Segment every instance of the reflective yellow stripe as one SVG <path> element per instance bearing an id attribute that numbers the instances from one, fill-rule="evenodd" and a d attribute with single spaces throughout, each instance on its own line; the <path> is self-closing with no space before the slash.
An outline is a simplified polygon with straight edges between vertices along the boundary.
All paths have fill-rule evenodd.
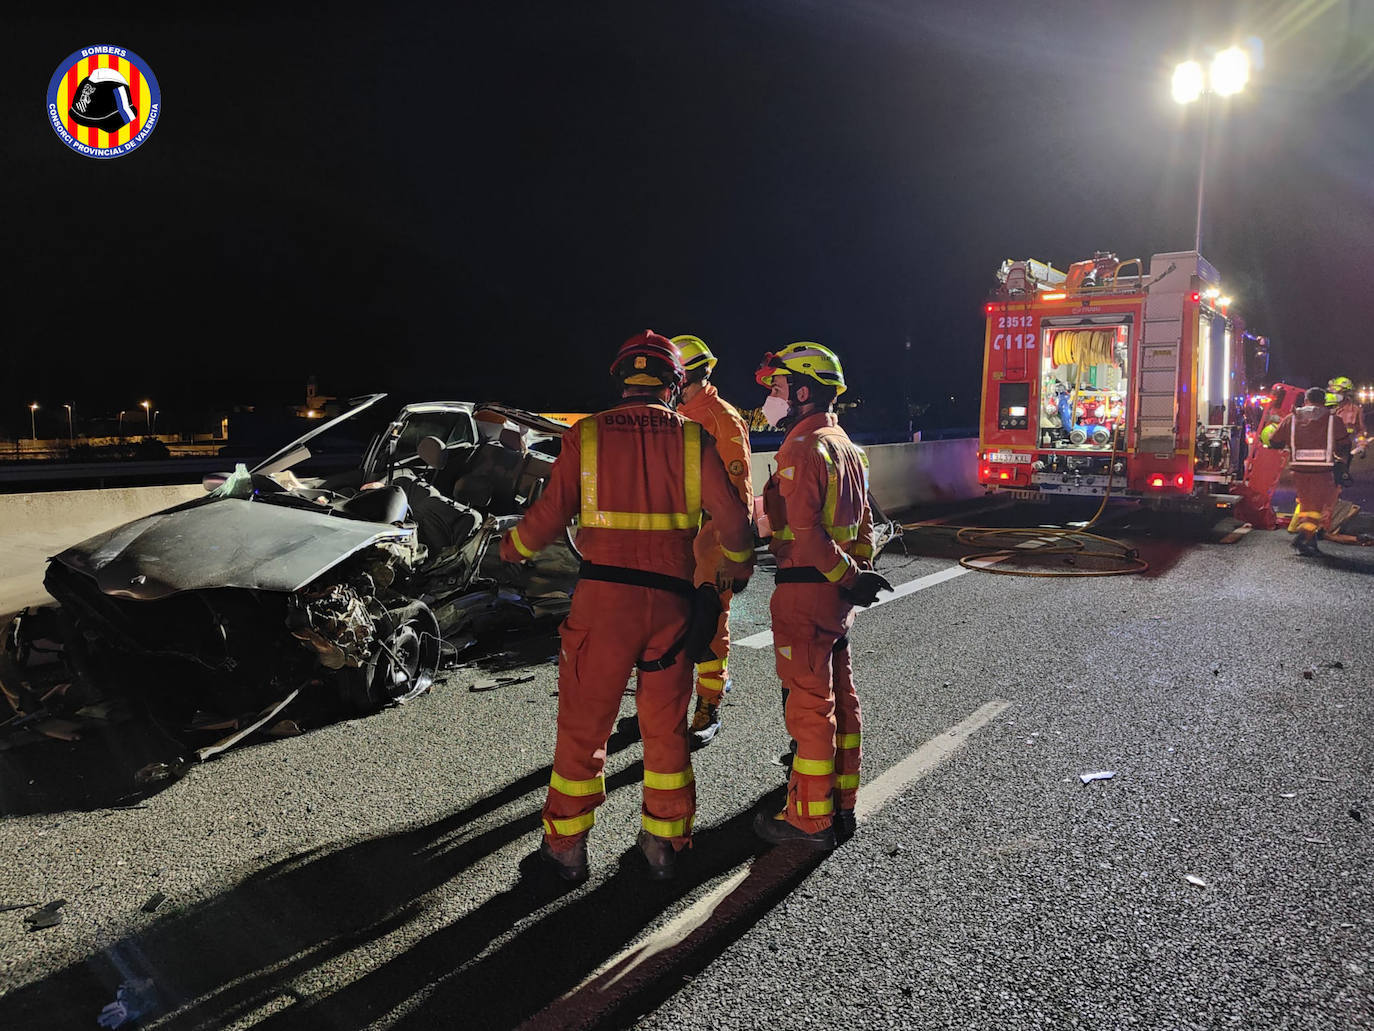
<path id="1" fill-rule="evenodd" d="M 520 535 L 518 526 L 511 529 L 511 540 L 513 545 L 520 554 L 527 558 L 535 557 L 536 552 L 528 548 L 524 543 Z"/>
<path id="2" fill-rule="evenodd" d="M 800 798 L 797 799 L 796 808 L 798 816 L 813 817 L 818 817 L 831 814 L 833 810 L 833 800 L 828 797 L 822 800 L 805 802 Z"/>
<path id="3" fill-rule="evenodd" d="M 732 551 L 722 546 L 722 554 L 731 561 L 737 563 L 744 563 L 751 557 L 752 550 Z"/>
<path id="4" fill-rule="evenodd" d="M 847 558 L 842 557 L 841 561 L 834 567 L 823 574 L 828 582 L 834 583 L 841 579 L 847 572 L 850 564 Z"/>
<path id="5" fill-rule="evenodd" d="M 858 748 L 861 743 L 861 733 L 848 733 L 846 734 L 838 734 L 836 740 L 837 748 L 842 749 L 851 749 Z"/>
<path id="6" fill-rule="evenodd" d="M 690 765 L 685 770 L 675 773 L 662 773 L 645 770 L 643 781 L 645 787 L 661 790 L 675 790 L 685 787 L 694 781 L 694 772 Z"/>
<path id="7" fill-rule="evenodd" d="M 561 793 L 569 796 L 578 797 L 600 794 L 604 794 L 604 777 L 599 776 L 594 778 L 582 780 L 571 780 L 563 777 L 556 772 L 552 772 L 550 786 Z"/>
<path id="8" fill-rule="evenodd" d="M 706 675 L 698 674 L 698 681 L 701 686 L 713 689 L 723 689 L 725 681 L 723 676 Z"/>
<path id="9" fill-rule="evenodd" d="M 545 833 L 566 836 L 578 834 L 590 829 L 595 824 L 595 811 L 572 818 L 564 819 L 542 820 Z"/>
<path id="10" fill-rule="evenodd" d="M 857 789 L 859 786 L 859 774 L 837 774 L 835 780 L 835 787 L 842 790 L 847 789 Z"/>
<path id="11" fill-rule="evenodd" d="M 697 663 L 696 668 L 699 673 L 707 672 L 724 671 L 726 667 L 727 660 L 723 658 L 718 658 Z"/>
<path id="12" fill-rule="evenodd" d="M 785 526 L 780 529 L 776 530 L 774 534 L 775 538 L 782 541 L 791 541 L 795 539 L 795 535 L 789 526 Z"/>
<path id="13" fill-rule="evenodd" d="M 657 513 L 618 512 L 599 509 L 598 495 L 598 425 L 595 417 L 582 419 L 580 426 L 581 454 L 580 478 L 581 498 L 579 518 L 581 526 L 620 530 L 659 531 L 694 529 L 701 523 L 700 441 L 700 425 L 691 421 L 684 425 L 684 483 L 687 512 Z"/>
<path id="14" fill-rule="evenodd" d="M 852 547 L 851 554 L 857 557 L 865 559 L 871 559 L 873 555 L 872 545 L 861 542 Z"/>
<path id="15" fill-rule="evenodd" d="M 816 760 L 794 757 L 792 761 L 792 770 L 796 773 L 811 776 L 826 776 L 834 773 L 834 764 L 832 759 Z"/>
<path id="16" fill-rule="evenodd" d="M 818 442 L 816 446 L 826 465 L 827 471 L 827 488 L 822 513 L 822 520 L 828 531 L 835 524 L 838 501 L 838 477 L 835 462 L 833 457 L 823 443 Z"/>
<path id="17" fill-rule="evenodd" d="M 665 838 L 684 837 L 690 834 L 693 819 L 689 817 L 674 821 L 664 821 L 642 814 L 641 819 L 643 828 L 656 836 Z"/>
<path id="18" fill-rule="evenodd" d="M 701 473 L 700 469 L 701 453 L 700 424 L 688 420 L 684 427 L 684 470 L 688 528 L 698 527 L 701 522 Z"/>

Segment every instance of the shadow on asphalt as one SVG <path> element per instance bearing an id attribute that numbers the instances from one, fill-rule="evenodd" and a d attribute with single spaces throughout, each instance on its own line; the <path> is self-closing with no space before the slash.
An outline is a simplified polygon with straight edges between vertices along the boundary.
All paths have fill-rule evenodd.
<path id="1" fill-rule="evenodd" d="M 0 749 L 0 816 L 91 810 L 131 806 L 162 791 L 184 774 L 201 768 L 194 760 L 194 749 L 208 744 L 227 732 L 175 733 L 132 705 L 136 714 L 116 723 L 88 722 L 79 729 L 79 741 L 55 740 L 22 730 L 11 742 L 15 747 Z M 557 653 L 556 622 L 485 638 L 463 655 L 463 666 L 441 673 L 435 691 L 464 690 L 473 670 L 499 675 L 546 662 Z M 296 720 L 307 733 L 361 716 L 331 706 L 310 704 L 299 700 L 282 712 L 282 717 Z M 136 782 L 136 773 L 153 763 L 172 766 L 189 755 L 191 759 L 181 772 L 142 787 Z M 256 734 L 235 748 L 240 751 L 270 745 L 273 739 Z"/>
<path id="2" fill-rule="evenodd" d="M 30 1029 L 92 1026 L 121 983 L 134 978 L 152 978 L 164 1013 L 186 1007 L 162 1025 L 170 1028 L 219 1027 L 291 1002 L 276 1025 L 287 1027 L 355 1027 L 383 1013 L 481 953 L 497 937 L 564 894 L 555 878 L 530 876 L 349 987 L 312 1006 L 285 986 L 352 950 L 369 946 L 428 912 L 422 897 L 540 826 L 539 806 L 552 768 L 546 765 L 433 824 L 336 847 L 315 849 L 269 864 L 220 896 L 163 917 L 145 931 L 125 937 L 83 963 L 72 965 L 5 996 L 6 1025 Z M 533 792 L 533 808 L 517 818 L 474 835 L 469 828 L 477 821 Z M 608 755 L 625 749 L 640 738 L 636 719 L 622 718 L 607 745 Z M 639 787 L 643 763 L 637 762 L 607 778 L 607 791 Z M 628 897 L 645 890 L 645 877 L 618 878 Z M 537 967 L 529 967 L 511 984 L 546 983 Z M 470 986 L 478 1000 L 492 994 L 490 982 Z M 629 897 L 606 905 L 634 907 Z"/>

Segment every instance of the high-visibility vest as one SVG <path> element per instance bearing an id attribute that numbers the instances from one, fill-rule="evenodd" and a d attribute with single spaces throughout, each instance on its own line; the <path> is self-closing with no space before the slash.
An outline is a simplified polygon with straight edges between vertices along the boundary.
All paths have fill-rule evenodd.
<path id="1" fill-rule="evenodd" d="M 598 493 L 598 467 L 599 417 L 590 417 L 580 421 L 580 474 L 581 496 L 579 518 L 583 528 L 644 531 L 696 530 L 701 523 L 701 426 L 688 420 L 683 426 L 683 458 L 685 511 L 665 512 L 621 512 L 600 508 Z"/>
<path id="2" fill-rule="evenodd" d="M 1290 468 L 1304 468 L 1327 469 L 1334 465 L 1334 434 L 1336 418 L 1329 411 L 1326 415 L 1327 421 L 1327 435 L 1325 448 L 1296 448 L 1297 427 L 1296 418 L 1290 428 Z"/>
<path id="3" fill-rule="evenodd" d="M 857 536 L 861 525 L 860 521 L 844 524 L 837 523 L 838 491 L 838 473 L 835 459 L 822 441 L 817 440 L 815 447 L 826 463 L 827 475 L 827 487 L 822 512 L 822 526 L 828 536 L 838 544 L 851 543 Z M 868 490 L 868 457 L 861 447 L 854 446 L 860 457 L 864 472 L 863 488 L 866 498 Z M 792 541 L 796 537 L 790 526 L 784 526 L 776 531 L 774 535 L 779 541 Z"/>

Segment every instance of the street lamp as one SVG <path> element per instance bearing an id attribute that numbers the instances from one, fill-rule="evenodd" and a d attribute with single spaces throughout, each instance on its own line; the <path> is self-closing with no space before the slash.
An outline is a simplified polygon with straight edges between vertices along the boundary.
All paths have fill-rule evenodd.
<path id="1" fill-rule="evenodd" d="M 62 406 L 67 410 L 69 427 L 69 442 L 74 442 L 73 413 L 73 405 L 68 403 Z"/>
<path id="2" fill-rule="evenodd" d="M 124 438 L 123 427 L 122 429 L 123 419 L 127 410 L 120 410 L 118 414 L 118 435 L 121 442 L 122 442 Z"/>
<path id="3" fill-rule="evenodd" d="M 29 407 L 31 415 L 31 436 L 34 441 L 37 442 L 36 429 L 36 412 L 40 406 L 36 403 L 31 403 Z"/>
<path id="4" fill-rule="evenodd" d="M 1181 105 L 1187 105 L 1201 98 L 1203 102 L 1203 131 L 1199 163 L 1194 251 L 1200 252 L 1206 157 L 1209 142 L 1211 113 L 1211 98 L 1213 94 L 1224 97 L 1235 95 L 1244 89 L 1250 79 L 1251 59 L 1249 53 L 1240 47 L 1232 46 L 1218 52 L 1213 56 L 1208 73 L 1204 73 L 1202 65 L 1193 59 L 1177 64 L 1172 77 L 1171 90 L 1174 101 Z"/>
<path id="5" fill-rule="evenodd" d="M 151 401 L 145 400 L 139 404 L 145 409 L 145 413 L 147 417 L 147 424 L 150 434 L 152 430 L 152 416 Z"/>

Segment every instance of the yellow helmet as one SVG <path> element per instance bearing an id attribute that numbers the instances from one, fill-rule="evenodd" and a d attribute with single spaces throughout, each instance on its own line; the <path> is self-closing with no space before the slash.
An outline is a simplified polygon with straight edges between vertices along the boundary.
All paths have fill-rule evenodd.
<path id="1" fill-rule="evenodd" d="M 705 367 L 704 376 L 710 376 L 718 360 L 701 338 L 691 335 L 680 335 L 671 338 L 671 342 L 677 346 L 681 355 L 683 365 L 690 379 L 693 372 Z"/>
<path id="2" fill-rule="evenodd" d="M 798 342 L 789 345 L 776 353 L 767 353 L 756 374 L 756 380 L 760 385 L 771 387 L 774 374 L 791 374 L 807 376 L 834 390 L 837 397 L 847 390 L 840 360 L 834 352 L 820 344 L 812 342 Z"/>
<path id="3" fill-rule="evenodd" d="M 1327 385 L 1327 391 L 1334 393 L 1348 393 L 1353 392 L 1354 388 L 1353 381 L 1347 377 L 1341 376 L 1332 378 Z"/>

